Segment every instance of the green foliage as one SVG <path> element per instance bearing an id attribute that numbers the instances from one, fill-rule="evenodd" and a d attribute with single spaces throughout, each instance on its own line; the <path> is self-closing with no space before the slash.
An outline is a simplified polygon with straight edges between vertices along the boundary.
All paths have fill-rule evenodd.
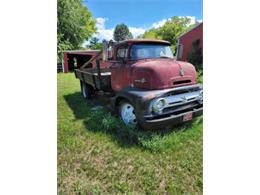
<path id="1" fill-rule="evenodd" d="M 174 16 L 169 20 L 161 27 L 157 28 L 153 28 L 149 30 L 144 33 L 143 38 L 161 39 L 164 40 L 168 41 L 171 43 L 171 47 L 174 54 L 175 54 L 177 46 L 178 39 L 180 35 L 192 28 L 192 25 L 189 25 L 190 21 L 190 19 L 186 17 L 182 17 Z"/>
<path id="2" fill-rule="evenodd" d="M 199 83 L 203 83 L 203 72 L 204 71 L 200 70 L 198 71 L 197 72 L 197 82 Z"/>
<path id="3" fill-rule="evenodd" d="M 132 39 L 133 37 L 127 26 L 128 25 L 122 24 L 118 24 L 120 25 L 117 25 L 114 31 L 113 38 L 114 36 L 114 40 L 118 42 L 121 41 L 128 39 Z"/>
<path id="4" fill-rule="evenodd" d="M 57 60 L 58 63 L 61 63 L 62 56 L 61 51 L 69 50 L 73 48 L 72 44 L 67 40 L 63 40 L 62 42 L 61 38 L 62 40 L 62 36 L 61 34 L 57 34 L 57 49 L 58 53 Z"/>
<path id="5" fill-rule="evenodd" d="M 161 39 L 161 38 L 158 34 L 158 29 L 152 28 L 152 29 L 145 31 L 145 32 L 143 36 L 143 38 L 152 39 Z"/>
<path id="6" fill-rule="evenodd" d="M 58 74 L 58 114 L 57 112 L 58 124 L 57 128 L 58 134 L 58 194 L 202 194 L 203 186 L 202 139 L 203 135 L 202 124 L 202 117 L 197 118 L 193 122 L 184 124 L 167 131 L 151 131 L 139 129 L 132 129 L 125 126 L 118 117 L 114 116 L 106 109 L 92 110 L 96 100 L 86 101 L 81 97 L 79 82 L 71 72 L 67 74 Z"/>
<path id="7" fill-rule="evenodd" d="M 90 44 L 86 46 L 90 49 L 95 50 L 102 50 L 103 46 L 103 45 L 100 41 L 99 43 L 99 39 L 95 37 L 94 37 L 90 40 Z"/>
<path id="8" fill-rule="evenodd" d="M 95 21 L 92 17 L 91 12 L 83 5 L 82 0 L 58 0 L 57 9 L 57 40 L 58 60 L 59 63 L 60 59 L 60 54 L 62 50 L 73 49 L 79 49 L 84 41 L 91 37 L 91 36 L 96 30 L 95 25 Z"/>

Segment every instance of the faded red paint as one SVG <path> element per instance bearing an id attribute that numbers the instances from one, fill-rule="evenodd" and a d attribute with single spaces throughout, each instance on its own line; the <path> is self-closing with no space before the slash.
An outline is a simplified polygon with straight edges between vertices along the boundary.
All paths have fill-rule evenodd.
<path id="1" fill-rule="evenodd" d="M 64 52 L 63 59 L 63 72 L 66 73 L 69 71 L 68 68 L 68 57 L 66 52 Z"/>
<path id="2" fill-rule="evenodd" d="M 170 42 L 164 40 L 148 39 L 131 39 L 123 41 L 118 44 L 117 45 L 117 46 L 122 44 L 126 44 L 127 42 L 127 44 L 142 43 L 159 43 L 166 44 L 170 44 Z"/>
<path id="3" fill-rule="evenodd" d="M 179 45 L 183 45 L 182 46 L 183 48 L 182 52 L 182 56 L 180 56 L 179 60 L 186 61 L 188 61 L 190 53 L 192 50 L 192 43 L 197 40 L 199 39 L 200 40 L 200 44 L 199 47 L 203 49 L 203 23 L 200 23 L 200 24 L 183 35 L 179 38 Z M 180 46 L 179 47 L 180 50 Z"/>
<path id="4" fill-rule="evenodd" d="M 185 83 L 184 82 L 184 85 L 195 84 L 196 82 L 196 72 L 194 68 L 191 64 L 183 62 L 179 62 L 175 60 L 171 59 L 154 59 L 152 60 L 142 60 L 138 62 L 133 65 L 133 74 L 132 81 L 136 86 L 135 80 L 140 78 L 138 74 L 139 71 L 145 72 L 148 75 L 151 77 L 146 79 L 150 80 L 150 86 L 144 87 L 141 86 L 143 85 L 137 85 L 141 88 L 152 89 L 162 89 L 175 87 L 174 82 L 182 80 L 188 80 L 191 82 Z M 181 77 L 180 72 L 181 68 L 184 72 L 184 75 L 182 76 Z M 183 85 L 183 84 L 178 84 L 178 86 Z"/>
<path id="5" fill-rule="evenodd" d="M 177 61 L 172 59 L 146 59 L 144 60 L 139 60 L 133 63 L 129 63 L 125 65 L 120 64 L 114 65 L 111 71 L 111 82 L 113 90 L 119 91 L 128 86 L 145 89 L 162 89 L 171 88 L 177 86 L 196 84 L 196 71 L 193 65 L 189 64 L 191 63 Z M 189 82 L 178 84 L 173 83 L 179 81 L 189 81 Z M 181 68 L 184 72 L 184 76 L 181 76 L 180 73 Z M 140 81 L 145 78 L 145 82 Z"/>
<path id="6" fill-rule="evenodd" d="M 100 52 L 95 55 L 86 63 L 80 68 L 75 69 L 75 75 L 81 82 L 81 90 L 83 93 L 85 88 L 91 92 L 103 91 L 110 96 L 105 95 L 104 98 L 108 98 L 106 102 L 111 102 L 109 108 L 115 111 L 120 110 L 122 98 L 132 104 L 135 109 L 134 112 L 139 125 L 145 129 L 159 129 L 172 126 L 174 124 L 180 123 L 202 114 L 203 109 L 202 88 L 200 84 L 196 85 L 196 71 L 193 65 L 187 62 L 177 61 L 170 57 L 160 55 L 152 56 L 146 59 L 131 60 L 130 56 L 131 52 L 132 44 L 145 42 L 150 44 L 161 45 L 170 45 L 169 42 L 154 40 L 131 40 L 116 44 L 113 48 L 113 59 L 108 58 L 108 61 L 96 61 L 100 63 L 101 70 L 98 68 L 93 70 L 93 66 L 89 67 L 88 65 L 97 59 L 101 59 L 102 53 Z M 171 107 L 163 108 L 157 112 L 154 107 L 154 101 L 166 96 L 172 96 L 166 99 Z M 116 58 L 116 54 L 119 48 L 125 48 L 124 53 L 119 53 Z M 175 94 L 181 95 L 183 100 L 176 100 Z M 78 61 L 82 62 L 87 59 L 85 57 L 84 60 Z M 188 92 L 192 90 L 193 94 Z M 187 101 L 193 99 L 191 102 Z M 175 105 L 179 107 L 176 109 Z M 101 69 L 107 67 L 106 69 Z"/>
<path id="7" fill-rule="evenodd" d="M 196 71 L 193 65 L 187 62 L 179 61 L 172 59 L 159 58 L 151 59 L 134 60 L 129 60 L 128 58 L 124 61 L 116 61 L 116 54 L 119 47 L 123 45 L 127 45 L 128 49 L 128 57 L 129 55 L 131 46 L 135 43 L 139 43 L 143 42 L 146 43 L 163 44 L 170 45 L 170 43 L 166 41 L 156 40 L 128 40 L 115 45 L 113 51 L 113 60 L 106 61 L 104 62 L 101 60 L 100 65 L 101 68 L 109 67 L 111 72 L 111 86 L 113 90 L 117 92 L 129 86 L 144 89 L 150 90 L 155 89 L 165 89 L 180 86 L 196 84 Z M 67 54 L 77 54 L 92 56 L 97 55 L 99 51 L 78 51 L 76 52 L 68 52 L 64 54 L 64 60 Z M 92 68 L 96 68 L 96 63 L 94 59 L 92 63 Z M 101 59 L 101 55 L 97 58 Z"/>

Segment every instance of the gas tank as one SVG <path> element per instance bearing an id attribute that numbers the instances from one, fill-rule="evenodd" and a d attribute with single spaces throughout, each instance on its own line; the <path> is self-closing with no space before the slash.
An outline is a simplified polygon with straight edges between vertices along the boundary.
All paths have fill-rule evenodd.
<path id="1" fill-rule="evenodd" d="M 134 87 L 146 89 L 163 89 L 186 85 L 191 85 L 196 83 L 196 71 L 193 65 L 187 62 L 177 61 L 173 59 L 147 59 L 145 60 L 140 60 L 132 65 L 132 86 Z"/>

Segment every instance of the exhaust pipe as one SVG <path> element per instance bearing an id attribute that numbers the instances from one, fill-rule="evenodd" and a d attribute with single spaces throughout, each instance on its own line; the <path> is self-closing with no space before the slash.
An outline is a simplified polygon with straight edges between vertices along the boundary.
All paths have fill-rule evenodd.
<path id="1" fill-rule="evenodd" d="M 103 61 L 107 61 L 108 57 L 108 42 L 105 40 L 103 40 L 103 50 L 102 55 Z"/>

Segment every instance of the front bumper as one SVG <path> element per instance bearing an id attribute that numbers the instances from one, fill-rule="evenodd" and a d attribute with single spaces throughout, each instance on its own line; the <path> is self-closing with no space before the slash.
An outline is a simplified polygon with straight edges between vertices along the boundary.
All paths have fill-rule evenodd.
<path id="1" fill-rule="evenodd" d="M 202 84 L 194 84 L 196 85 L 191 85 L 173 88 L 169 89 L 155 90 L 144 90 L 133 88 L 126 88 L 118 94 L 116 99 L 122 97 L 130 102 L 135 108 L 137 119 L 140 126 L 145 129 L 162 129 L 173 126 L 173 125 L 184 122 L 183 119 L 184 115 L 188 113 L 192 113 L 192 118 L 203 114 L 203 98 L 200 103 L 199 91 L 203 90 Z M 162 97 L 167 100 L 167 105 L 160 112 L 156 112 L 152 109 L 152 105 L 155 100 Z"/>
<path id="2" fill-rule="evenodd" d="M 163 93 L 156 97 L 149 100 L 144 104 L 137 106 L 142 108 L 142 111 L 139 110 L 139 120 L 140 118 L 139 125 L 145 129 L 162 129 L 174 126 L 173 125 L 185 122 L 184 117 L 186 114 L 190 113 L 193 118 L 203 114 L 203 98 L 201 103 L 200 101 L 201 99 L 200 93 L 203 89 L 202 86 L 195 85 L 193 86 L 188 86 L 180 88 L 174 88 L 172 92 Z M 154 100 L 162 98 L 162 97 L 168 102 L 166 106 L 158 113 L 154 113 L 152 108 L 152 104 Z"/>
<path id="3" fill-rule="evenodd" d="M 183 119 L 184 115 L 188 113 L 192 113 L 192 116 L 193 118 L 199 116 L 203 114 L 203 107 L 197 109 L 193 109 L 193 111 L 189 111 L 179 114 L 174 115 L 174 114 L 169 116 L 157 119 L 147 119 L 140 123 L 141 126 L 146 129 L 162 129 L 171 127 L 174 125 L 181 123 L 183 123 Z"/>

